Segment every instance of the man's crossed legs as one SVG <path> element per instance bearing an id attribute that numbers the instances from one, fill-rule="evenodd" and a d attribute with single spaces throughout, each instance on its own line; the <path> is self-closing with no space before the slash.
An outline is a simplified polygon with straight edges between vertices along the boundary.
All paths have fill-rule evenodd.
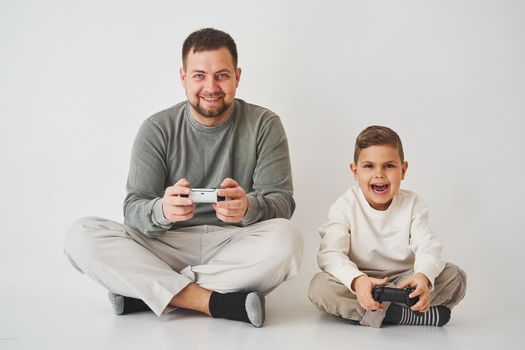
<path id="1" fill-rule="evenodd" d="M 140 299 L 159 316 L 179 307 L 198 311 L 213 316 L 246 321 L 260 327 L 264 321 L 264 294 L 268 293 L 284 281 L 296 275 L 300 267 L 303 247 L 303 239 L 297 228 L 287 219 L 274 219 L 261 222 L 246 227 L 226 226 L 222 227 L 203 225 L 169 231 L 157 238 L 147 238 L 126 225 L 95 217 L 86 217 L 75 222 L 68 232 L 65 241 L 65 252 L 74 266 L 108 289 L 113 297 L 121 295 L 129 298 L 118 299 L 119 301 Z"/>

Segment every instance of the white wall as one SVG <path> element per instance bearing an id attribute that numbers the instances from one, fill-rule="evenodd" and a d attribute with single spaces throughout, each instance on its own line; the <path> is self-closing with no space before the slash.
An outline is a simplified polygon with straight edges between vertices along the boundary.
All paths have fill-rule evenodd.
<path id="1" fill-rule="evenodd" d="M 294 220 L 304 232 L 306 243 L 302 274 L 282 290 L 296 290 L 305 298 L 307 285 L 316 268 L 315 255 L 318 245 L 317 227 L 325 220 L 329 205 L 353 182 L 346 166 L 351 159 L 355 137 L 367 124 L 384 124 L 400 132 L 410 166 L 404 187 L 421 193 L 429 204 L 433 224 L 445 246 L 446 258 L 463 266 L 469 275 L 469 293 L 465 305 L 473 307 L 503 292 L 509 304 L 522 298 L 508 288 L 525 286 L 517 268 L 525 263 L 522 246 L 525 222 L 523 218 L 525 143 L 522 136 L 525 94 L 525 3 L 521 1 L 276 1 L 127 1 L 0 1 L 0 131 L 1 187 L 0 294 L 32 293 L 37 285 L 41 291 L 55 294 L 68 291 L 95 293 L 94 284 L 73 271 L 60 250 L 64 233 L 71 222 L 84 215 L 96 215 L 122 221 L 121 209 L 131 144 L 140 123 L 150 115 L 185 98 L 178 80 L 181 44 L 189 32 L 209 25 L 229 32 L 237 42 L 243 73 L 238 97 L 274 110 L 282 117 L 290 142 L 297 206 Z"/>

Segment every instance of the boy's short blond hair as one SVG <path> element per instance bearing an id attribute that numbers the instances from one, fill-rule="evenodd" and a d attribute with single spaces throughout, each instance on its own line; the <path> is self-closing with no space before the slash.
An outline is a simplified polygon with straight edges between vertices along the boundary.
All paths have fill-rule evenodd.
<path id="1" fill-rule="evenodd" d="M 372 146 L 385 145 L 389 145 L 397 149 L 402 163 L 404 162 L 404 155 L 402 143 L 400 138 L 398 134 L 393 130 L 387 127 L 381 126 L 373 125 L 366 128 L 360 133 L 356 139 L 355 147 L 354 152 L 354 163 L 357 164 L 358 158 L 361 151 L 362 150 Z"/>

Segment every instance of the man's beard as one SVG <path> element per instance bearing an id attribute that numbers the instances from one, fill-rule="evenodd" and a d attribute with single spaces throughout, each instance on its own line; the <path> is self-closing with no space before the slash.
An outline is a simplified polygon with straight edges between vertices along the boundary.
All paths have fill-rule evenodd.
<path id="1" fill-rule="evenodd" d="M 191 104 L 194 109 L 202 116 L 205 118 L 207 118 L 211 119 L 216 118 L 226 112 L 231 105 L 223 101 L 222 105 L 219 108 L 215 109 L 209 109 L 207 110 L 202 107 L 200 103 L 200 97 L 198 101 L 196 104 Z"/>

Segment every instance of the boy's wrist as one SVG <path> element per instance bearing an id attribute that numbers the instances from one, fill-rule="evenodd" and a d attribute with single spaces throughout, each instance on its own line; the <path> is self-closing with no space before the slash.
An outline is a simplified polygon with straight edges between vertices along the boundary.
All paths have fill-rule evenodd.
<path id="1" fill-rule="evenodd" d="M 425 274 L 421 272 L 418 272 L 414 275 L 417 276 L 421 279 L 425 281 L 426 285 L 430 288 L 432 287 L 432 284 L 430 280 Z"/>
<path id="2" fill-rule="evenodd" d="M 360 275 L 356 277 L 352 280 L 351 287 L 351 291 L 355 293 L 356 292 L 356 288 L 357 282 L 360 278 L 367 277 L 367 275 L 365 274 L 361 274 L 363 275 Z"/>

